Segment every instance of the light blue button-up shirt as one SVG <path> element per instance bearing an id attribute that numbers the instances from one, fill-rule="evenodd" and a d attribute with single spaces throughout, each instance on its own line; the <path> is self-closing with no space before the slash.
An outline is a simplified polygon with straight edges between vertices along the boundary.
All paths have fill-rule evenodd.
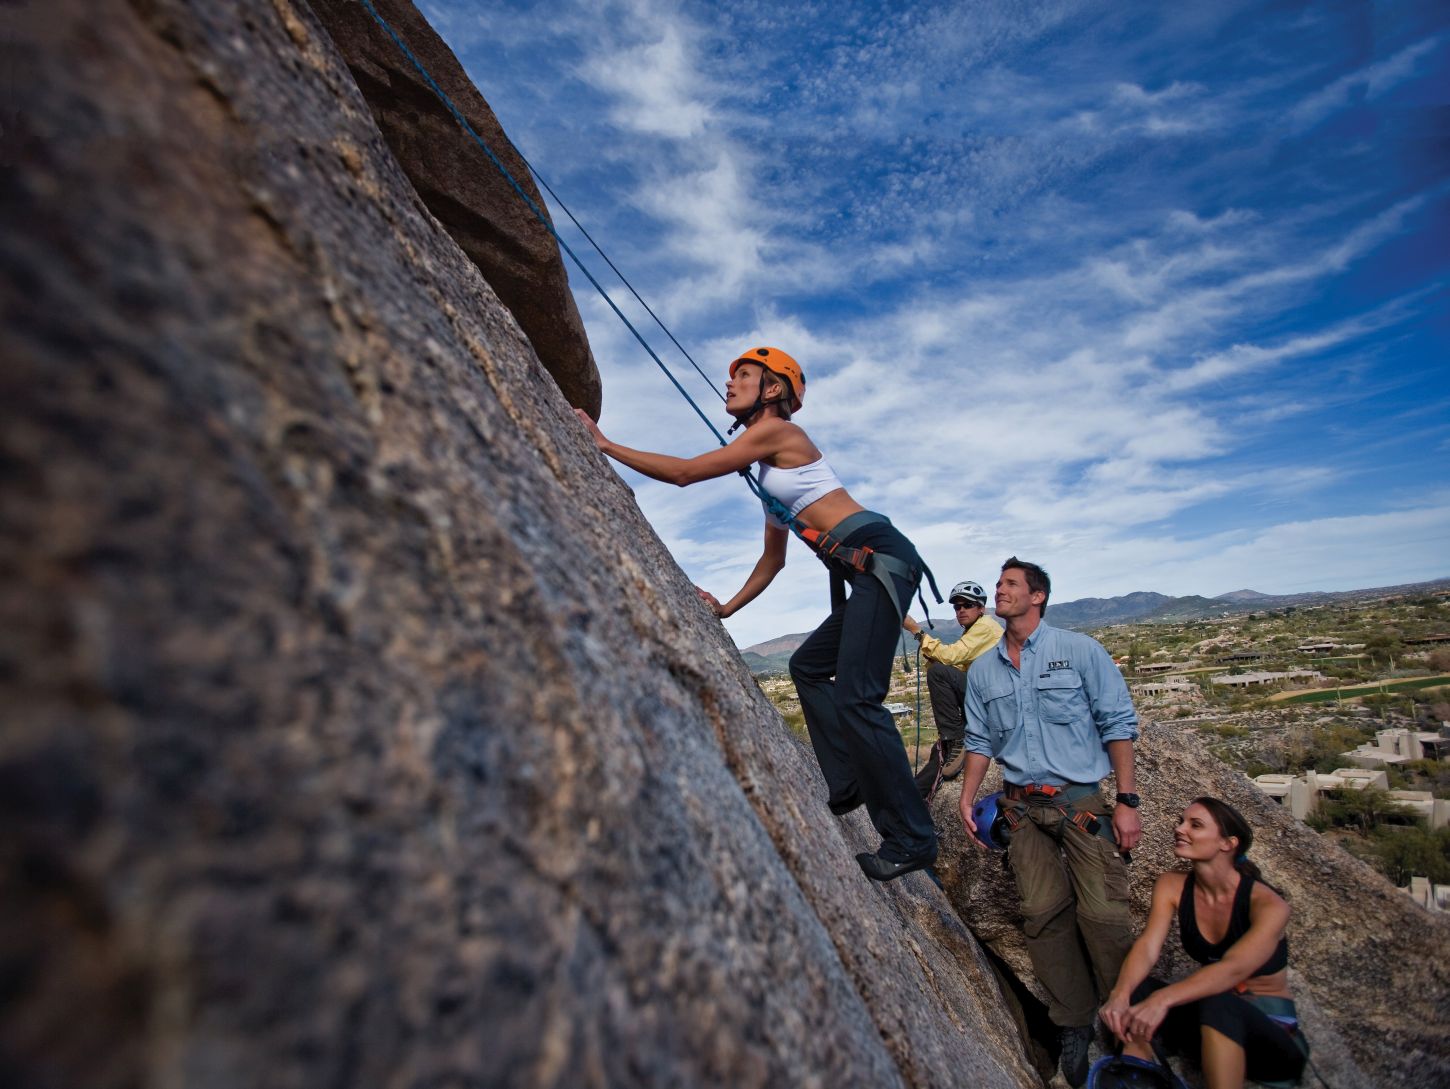
<path id="1" fill-rule="evenodd" d="M 966 751 L 997 759 L 1007 782 L 1017 784 L 1097 783 L 1111 771 L 1105 743 L 1138 738 L 1137 719 L 1123 676 L 1103 646 L 1091 637 L 1039 623 L 1022 648 L 1020 671 L 1008 656 L 1006 638 L 970 666 L 966 688 Z"/>

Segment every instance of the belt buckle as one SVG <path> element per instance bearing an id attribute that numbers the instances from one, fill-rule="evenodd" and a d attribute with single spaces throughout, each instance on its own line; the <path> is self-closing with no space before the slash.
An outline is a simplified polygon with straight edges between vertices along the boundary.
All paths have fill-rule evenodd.
<path id="1" fill-rule="evenodd" d="M 1051 798 L 1061 792 L 1061 788 L 1048 784 L 1030 784 L 1023 790 L 1028 794 L 1036 794 L 1045 797 Z"/>

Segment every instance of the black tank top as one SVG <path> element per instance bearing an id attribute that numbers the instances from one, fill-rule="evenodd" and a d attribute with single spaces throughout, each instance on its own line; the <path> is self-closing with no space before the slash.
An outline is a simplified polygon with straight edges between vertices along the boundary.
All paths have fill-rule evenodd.
<path id="1" fill-rule="evenodd" d="M 1181 941 L 1185 952 L 1201 965 L 1219 962 L 1227 952 L 1250 928 L 1250 901 L 1255 878 L 1241 874 L 1231 911 L 1229 926 L 1223 939 L 1216 944 L 1207 942 L 1198 928 L 1193 896 L 1195 875 L 1191 870 L 1186 877 L 1181 895 L 1178 915 Z M 1251 975 L 1260 977 L 1287 968 L 1288 958 L 1287 937 L 1281 937 L 1276 949 L 1267 961 Z"/>

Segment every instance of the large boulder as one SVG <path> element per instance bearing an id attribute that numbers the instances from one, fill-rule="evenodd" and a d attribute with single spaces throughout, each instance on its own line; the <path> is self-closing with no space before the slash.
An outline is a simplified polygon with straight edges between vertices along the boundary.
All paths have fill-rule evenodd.
<path id="1" fill-rule="evenodd" d="M 9 86 L 23 95 L 8 124 L 0 192 L 0 352 L 0 705 L 0 1083 L 33 1087 L 602 1086 L 1038 1086 L 981 949 L 924 874 L 881 887 L 862 879 L 852 854 L 876 846 L 863 815 L 832 819 L 818 773 L 581 427 L 510 310 L 416 195 L 324 28 L 300 0 L 39 0 L 12 12 Z"/>
<path id="2" fill-rule="evenodd" d="M 311 6 L 328 31 L 356 81 L 390 150 L 431 212 L 478 267 L 498 297 L 513 314 L 537 354 L 570 403 L 598 419 L 602 396 L 600 378 L 569 284 L 556 240 L 476 142 L 469 136 L 390 35 L 357 0 L 312 0 Z M 371 0 L 372 4 L 535 205 L 546 216 L 547 208 L 529 169 L 449 47 L 408 0 Z"/>
<path id="3" fill-rule="evenodd" d="M 1154 882 L 1161 871 L 1181 866 L 1172 853 L 1173 828 L 1187 803 L 1200 795 L 1217 796 L 1240 810 L 1256 831 L 1251 856 L 1291 903 L 1290 975 L 1316 1065 L 1335 1089 L 1376 1089 L 1450 1083 L 1450 917 L 1426 912 L 1369 867 L 1297 820 L 1243 776 L 1214 757 L 1193 730 L 1165 722 L 1144 723 L 1137 766 L 1144 834 L 1130 867 L 1132 907 L 1138 922 L 1145 920 Z M 968 841 L 959 818 L 960 782 L 944 784 L 932 804 L 938 826 L 947 831 L 938 868 L 961 917 L 1026 986 L 1044 998 L 1023 945 L 1014 883 L 1000 856 L 980 852 Z M 1178 947 L 1175 922 L 1159 973 L 1177 979 L 1197 967 Z M 1001 789 L 995 769 L 980 793 Z"/>

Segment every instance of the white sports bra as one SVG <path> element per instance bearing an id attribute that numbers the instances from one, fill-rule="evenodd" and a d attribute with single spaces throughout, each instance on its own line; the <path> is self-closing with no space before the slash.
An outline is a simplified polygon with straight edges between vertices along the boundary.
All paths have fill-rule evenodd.
<path id="1" fill-rule="evenodd" d="M 795 468 L 786 469 L 771 466 L 762 461 L 758 463 L 759 482 L 763 490 L 787 507 L 792 517 L 798 515 L 802 510 L 827 494 L 844 486 L 840 479 L 823 457 L 815 461 Z M 772 514 L 767 506 L 765 510 L 767 521 L 784 529 L 786 524 Z"/>

